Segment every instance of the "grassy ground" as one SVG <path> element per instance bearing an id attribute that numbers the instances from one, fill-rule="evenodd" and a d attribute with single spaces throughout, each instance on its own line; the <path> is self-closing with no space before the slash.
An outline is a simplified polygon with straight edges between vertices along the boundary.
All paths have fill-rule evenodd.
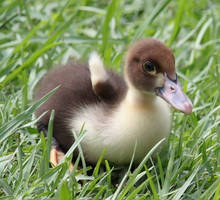
<path id="1" fill-rule="evenodd" d="M 158 1 L 130 0 L 121 1 L 117 0 L 109 1 L 83 0 L 79 1 L 69 0 L 0 0 L 0 7 L 0 149 L 0 199 L 110 199 L 170 199 L 174 200 L 183 199 L 197 200 L 220 199 L 220 75 L 220 4 L 218 0 L 203 0 L 197 1 L 177 0 L 162 0 Z M 69 159 L 53 169 L 49 167 L 48 156 L 50 144 L 50 136 L 47 140 L 37 132 L 33 112 L 46 98 L 35 104 L 31 103 L 33 89 L 37 82 L 47 70 L 53 66 L 74 59 L 86 60 L 92 50 L 98 51 L 103 57 L 107 66 L 111 67 L 120 72 L 124 56 L 129 43 L 142 37 L 154 37 L 163 41 L 173 49 L 176 59 L 177 71 L 185 91 L 193 101 L 194 107 L 193 114 L 186 116 L 178 112 L 173 112 L 173 127 L 168 144 L 157 158 L 152 160 L 147 155 L 148 164 L 144 162 L 133 171 L 129 170 L 122 175 L 117 187 L 112 181 L 118 176 L 118 171 L 106 162 L 104 167 L 100 171 L 99 162 L 94 170 L 88 166 L 77 172 L 70 173 L 67 166 Z M 89 168 L 93 175 L 86 175 Z M 82 155 L 77 161 L 84 160 Z"/>

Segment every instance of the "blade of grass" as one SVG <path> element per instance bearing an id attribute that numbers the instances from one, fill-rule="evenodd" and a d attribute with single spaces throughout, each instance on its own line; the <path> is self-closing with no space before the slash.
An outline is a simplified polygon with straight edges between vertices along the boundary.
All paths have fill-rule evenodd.
<path id="1" fill-rule="evenodd" d="M 171 151 L 170 155 L 171 153 L 169 160 L 167 168 L 166 173 L 164 184 L 162 188 L 160 196 L 161 200 L 163 199 L 167 199 L 167 196 L 170 188 L 171 176 L 174 164 L 175 153 L 175 149 L 172 145 L 171 147 Z"/>
<path id="2" fill-rule="evenodd" d="M 100 199 L 102 194 L 108 189 L 107 186 L 102 186 L 100 190 L 99 188 L 99 191 L 93 199 L 93 200 L 97 200 Z"/>
<path id="3" fill-rule="evenodd" d="M 7 165 L 11 162 L 14 157 L 14 154 L 10 154 L 8 155 L 4 155 L 6 156 L 1 155 L 0 158 L 0 175 L 6 166 Z"/>
<path id="4" fill-rule="evenodd" d="M 55 114 L 55 110 L 52 110 L 50 116 L 48 128 L 47 141 L 47 145 L 45 155 L 45 161 L 44 159 L 45 165 L 45 171 L 46 173 L 49 169 L 50 157 L 50 153 L 53 135 L 53 127 Z"/>
<path id="5" fill-rule="evenodd" d="M 146 180 L 134 190 L 133 190 L 129 196 L 125 198 L 127 199 L 125 200 L 130 200 L 137 199 L 135 197 L 139 196 L 137 194 L 142 190 L 144 186 L 148 184 L 149 180 L 148 178 L 147 180 Z"/>
<path id="6" fill-rule="evenodd" d="M 204 15 L 201 19 L 197 24 L 193 30 L 189 32 L 185 37 L 184 35 L 183 39 L 179 39 L 181 40 L 177 43 L 177 47 L 179 47 L 189 40 L 194 34 L 196 34 L 202 24 L 203 24 L 207 17 L 207 15 Z"/>
<path id="7" fill-rule="evenodd" d="M 156 6 L 153 10 L 150 16 L 149 17 L 149 13 L 147 13 L 144 17 L 144 22 L 141 24 L 140 24 L 138 29 L 137 29 L 135 34 L 132 40 L 132 41 L 136 41 L 137 39 L 141 38 L 144 32 L 148 27 L 156 18 L 163 10 L 167 7 L 171 0 L 163 0 L 163 1 L 161 0 Z M 145 20 L 146 19 L 148 20 Z"/>
<path id="8" fill-rule="evenodd" d="M 14 195 L 15 197 L 18 193 L 20 188 L 21 188 L 21 184 L 23 184 L 23 180 L 22 182 L 23 177 L 23 173 L 22 158 L 22 153 L 20 145 L 20 140 L 18 146 L 17 150 L 16 154 L 17 152 L 17 156 L 19 171 L 19 175 L 18 180 L 15 187 L 14 191 Z"/>
<path id="9" fill-rule="evenodd" d="M 9 61 L 5 67 L 0 71 L 0 77 L 4 75 L 8 70 L 9 72 L 9 68 L 10 70 L 12 66 L 13 67 L 12 63 L 16 61 L 13 58 L 14 55 L 22 50 L 24 50 L 25 49 L 27 44 L 35 33 L 41 28 L 43 27 L 41 26 L 45 26 L 48 22 L 48 20 L 43 20 L 45 21 L 42 21 L 31 30 L 23 40 L 22 42 L 18 43 L 16 47 L 14 49 L 10 57 Z"/>
<path id="10" fill-rule="evenodd" d="M 175 18 L 174 26 L 174 30 L 173 31 L 170 39 L 168 43 L 168 46 L 170 46 L 176 38 L 177 37 L 181 27 L 180 25 L 183 17 L 184 9 L 185 11 L 186 0 L 182 0 L 178 1 L 179 4 L 177 14 Z"/>
<path id="11" fill-rule="evenodd" d="M 144 165 L 145 171 L 149 180 L 151 189 L 153 194 L 153 196 L 155 200 L 159 200 L 159 197 L 156 190 L 156 187 L 152 179 L 153 179 L 153 178 L 150 173 L 146 165 Z"/>
<path id="12" fill-rule="evenodd" d="M 23 178 L 25 187 L 28 188 L 29 179 L 32 177 L 30 175 L 33 168 L 34 161 L 37 150 L 36 147 L 35 147 L 32 152 L 30 157 L 29 158 L 28 162 L 27 162 L 26 166 L 23 166 L 23 175 L 24 173 Z"/>
<path id="13" fill-rule="evenodd" d="M 164 185 L 164 172 L 161 160 L 158 154 L 157 156 L 158 166 L 160 174 L 161 185 Z"/>
<path id="14" fill-rule="evenodd" d="M 60 188 L 59 193 L 59 200 L 71 200 L 72 199 L 70 191 L 68 187 L 68 185 L 67 181 L 63 181 Z"/>
<path id="15" fill-rule="evenodd" d="M 39 107 L 51 97 L 56 91 L 59 87 L 59 86 L 52 90 L 38 101 L 33 105 L 31 106 L 27 109 L 21 113 L 12 120 L 6 123 L 1 127 L 0 128 L 0 144 L 7 138 L 12 135 L 17 128 L 26 120 L 29 119 L 36 109 Z"/>
<path id="16" fill-rule="evenodd" d="M 220 196 L 220 183 L 219 183 L 214 196 L 213 200 L 218 200 Z"/>
<path id="17" fill-rule="evenodd" d="M 104 57 L 106 57 L 105 55 L 106 49 L 108 45 L 109 37 L 110 34 L 109 27 L 110 22 L 113 17 L 116 10 L 116 9 L 120 3 L 120 0 L 112 0 L 109 4 L 107 10 L 103 25 L 102 30 L 102 51 L 104 55 Z"/>
<path id="18" fill-rule="evenodd" d="M 195 42 L 195 47 L 198 48 L 200 47 L 200 42 L 201 44 L 202 38 L 203 38 L 205 33 L 211 24 L 212 23 L 212 19 L 210 18 L 201 28 L 200 32 L 198 34 L 197 38 Z"/>
<path id="19" fill-rule="evenodd" d="M 59 42 L 55 43 L 49 44 L 45 46 L 41 49 L 40 49 L 33 53 L 31 57 L 26 60 L 22 65 L 17 68 L 10 74 L 4 79 L 0 85 L 0 89 L 1 89 L 7 84 L 11 81 L 16 78 L 19 73 L 23 70 L 32 66 L 31 64 L 37 60 L 40 56 L 49 50 L 54 47 L 62 44 L 62 42 Z"/>
<path id="20" fill-rule="evenodd" d="M 60 184 L 64 178 L 67 173 L 69 169 L 69 165 L 68 164 L 64 162 L 65 163 L 60 164 L 57 166 L 55 167 L 61 166 L 60 170 L 59 170 L 55 179 L 56 180 L 53 180 L 52 190 L 54 190 L 59 187 Z"/>
<path id="21" fill-rule="evenodd" d="M 2 179 L 0 179 L 0 184 L 2 189 L 6 195 L 12 195 L 13 194 L 13 190 L 12 189 L 8 183 Z"/>
<path id="22" fill-rule="evenodd" d="M 81 146 L 79 142 L 78 148 L 80 157 L 82 162 L 83 170 L 83 174 L 86 175 L 87 175 L 86 166 L 86 164 L 82 148 L 81 147 Z M 81 128 L 79 135 L 83 133 L 82 132 L 84 131 L 84 123 L 83 126 Z M 74 135 L 75 140 L 77 140 L 77 136 L 75 132 L 76 131 L 72 131 L 73 133 L 73 137 Z"/>
<path id="23" fill-rule="evenodd" d="M 133 164 L 136 151 L 137 146 L 137 142 L 136 141 L 134 148 L 134 149 L 130 163 L 127 171 L 119 185 L 117 189 L 111 198 L 111 200 L 116 200 L 120 192 L 120 191 L 122 188 L 125 182 L 129 175 L 132 165 Z"/>
<path id="24" fill-rule="evenodd" d="M 122 200 L 129 190 L 134 184 L 137 181 L 135 180 L 138 175 L 146 162 L 157 148 L 166 140 L 164 139 L 163 139 L 159 141 L 147 154 L 136 169 L 135 170 L 134 172 L 130 177 L 127 184 L 123 190 L 121 194 L 118 198 L 118 200 Z"/>
<path id="25" fill-rule="evenodd" d="M 220 176 L 208 189 L 204 192 L 200 198 L 202 200 L 206 200 L 211 199 L 211 196 L 212 198 L 217 189 L 220 183 Z"/>
<path id="26" fill-rule="evenodd" d="M 63 158 L 60 163 L 61 165 L 65 160 L 66 158 L 70 157 L 73 152 L 77 147 L 81 141 L 82 141 L 86 134 L 86 133 L 84 130 L 81 134 L 73 144 L 67 152 Z"/>
<path id="27" fill-rule="evenodd" d="M 173 198 L 171 199 L 174 200 L 179 200 L 184 193 L 191 183 L 193 179 L 197 173 L 200 167 L 197 167 L 192 173 L 186 181 L 181 188 L 179 188 L 177 192 Z"/>
<path id="28" fill-rule="evenodd" d="M 101 174 L 101 175 L 93 180 L 87 184 L 85 184 L 81 191 L 80 196 L 81 197 L 83 197 L 87 194 L 85 193 L 91 194 L 92 192 L 93 191 L 94 191 L 96 187 L 95 187 L 100 179 L 105 175 L 103 174 Z"/>
<path id="29" fill-rule="evenodd" d="M 24 50 L 27 44 L 35 33 L 41 28 L 47 25 L 48 24 L 48 20 L 44 20 L 40 22 L 36 25 L 34 27 L 26 36 L 23 40 L 22 42 L 18 43 L 18 44 L 14 49 L 12 55 L 13 55 L 21 51 L 22 48 Z"/>
<path id="30" fill-rule="evenodd" d="M 107 173 L 109 174 L 107 178 L 108 185 L 110 188 L 112 184 L 111 181 L 111 173 L 109 173 L 111 170 L 109 164 L 107 160 L 105 160 L 105 165 Z"/>
<path id="31" fill-rule="evenodd" d="M 98 176 L 99 170 L 102 162 L 105 154 L 106 154 L 106 149 L 105 147 L 101 155 L 100 156 L 98 161 L 93 172 L 93 176 L 96 177 Z"/>
<path id="32" fill-rule="evenodd" d="M 14 200 L 14 196 L 7 196 L 9 195 L 1 197 L 0 196 L 0 200 Z"/>

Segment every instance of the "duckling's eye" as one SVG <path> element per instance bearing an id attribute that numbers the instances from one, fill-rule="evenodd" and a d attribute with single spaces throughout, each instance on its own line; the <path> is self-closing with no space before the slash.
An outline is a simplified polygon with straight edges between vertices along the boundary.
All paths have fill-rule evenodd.
<path id="1" fill-rule="evenodd" d="M 146 61 L 143 65 L 143 69 L 144 71 L 149 73 L 152 74 L 156 74 L 156 68 L 154 64 L 155 63 L 149 62 L 151 61 Z"/>

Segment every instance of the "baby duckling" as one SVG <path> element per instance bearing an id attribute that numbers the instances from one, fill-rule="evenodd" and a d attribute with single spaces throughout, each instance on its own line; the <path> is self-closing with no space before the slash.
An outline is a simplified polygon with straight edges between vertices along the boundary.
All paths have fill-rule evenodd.
<path id="1" fill-rule="evenodd" d="M 127 54 L 124 70 L 124 78 L 112 71 L 105 68 L 102 61 L 96 53 L 91 54 L 88 65 L 80 64 L 70 64 L 50 71 L 40 82 L 35 94 L 35 99 L 39 99 L 55 87 L 60 86 L 53 96 L 36 111 L 36 117 L 40 116 L 44 111 L 50 111 L 38 121 L 38 130 L 46 133 L 51 110 L 54 109 L 55 113 L 53 135 L 53 147 L 51 153 L 51 162 L 55 165 L 59 163 L 58 154 L 66 153 L 74 142 L 73 131 L 79 133 L 83 125 L 86 131 L 86 135 L 81 142 L 81 145 L 86 161 L 92 164 L 96 163 L 104 149 L 107 149 L 104 158 L 116 164 L 123 165 L 129 164 L 131 158 L 133 153 L 135 143 L 137 142 L 136 153 L 134 159 L 134 163 L 139 163 L 157 142 L 169 136 L 171 125 L 171 120 L 169 104 L 174 108 L 186 114 L 192 113 L 192 104 L 188 97 L 184 94 L 178 81 L 175 69 L 175 60 L 172 51 L 161 42 L 154 39 L 145 39 L 139 41 L 132 45 Z"/>

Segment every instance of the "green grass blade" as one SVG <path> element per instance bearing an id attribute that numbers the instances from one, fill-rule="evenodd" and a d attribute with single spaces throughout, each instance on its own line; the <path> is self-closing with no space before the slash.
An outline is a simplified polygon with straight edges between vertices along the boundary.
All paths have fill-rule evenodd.
<path id="1" fill-rule="evenodd" d="M 159 155 L 157 155 L 158 166 L 160 174 L 161 185 L 164 185 L 164 172 L 161 160 Z"/>
<path id="2" fill-rule="evenodd" d="M 145 21 L 141 24 L 140 24 L 138 29 L 137 29 L 135 34 L 132 40 L 132 41 L 136 41 L 137 39 L 141 38 L 144 32 L 148 27 L 156 18 L 163 10 L 167 7 L 171 0 L 163 0 L 163 1 L 161 0 L 153 10 L 150 16 L 148 14 L 144 16 L 144 20 Z M 146 19 L 147 17 L 147 20 L 145 20 Z"/>
<path id="3" fill-rule="evenodd" d="M 102 53 L 103 51 L 105 56 L 106 49 L 108 45 L 109 37 L 110 33 L 109 28 L 110 30 L 109 25 L 110 24 L 112 17 L 113 17 L 115 12 L 117 8 L 118 5 L 119 7 L 120 0 L 112 0 L 109 4 L 104 21 L 104 23 L 102 29 Z"/>
<path id="4" fill-rule="evenodd" d="M 50 157 L 50 152 L 52 143 L 53 133 L 53 126 L 54 122 L 55 112 L 56 111 L 52 110 L 50 116 L 48 128 L 47 141 L 47 146 L 45 154 L 45 159 L 44 161 L 46 166 L 44 167 L 46 167 L 46 171 L 45 171 L 46 173 L 49 169 Z"/>
<path id="5" fill-rule="evenodd" d="M 118 199 L 121 200 L 122 200 L 127 193 L 132 187 L 136 181 L 137 180 L 135 180 L 138 175 L 144 166 L 144 165 L 147 161 L 152 155 L 155 150 L 163 143 L 165 139 L 163 139 L 157 143 L 148 153 L 141 162 L 130 177 L 127 184 L 123 190 L 121 194 Z"/>
<path id="6" fill-rule="evenodd" d="M 40 22 L 26 35 L 26 36 L 23 40 L 23 41 L 18 44 L 14 49 L 13 53 L 11 54 L 13 55 L 21 51 L 21 49 L 25 50 L 24 49 L 26 45 L 37 31 L 44 26 L 46 26 L 48 24 L 48 20 L 44 20 Z"/>
<path id="7" fill-rule="evenodd" d="M 12 160 L 14 156 L 13 154 L 8 154 L 10 155 L 4 155 L 6 156 L 1 155 L 0 158 L 0 175 L 4 169 Z"/>
<path id="8" fill-rule="evenodd" d="M 217 196 L 217 188 L 219 188 L 220 182 L 220 176 L 208 189 L 204 192 L 200 198 L 202 200 L 207 200 L 212 198 L 215 193 L 215 191 Z M 218 199 L 219 197 L 220 196 L 216 197 L 214 197 Z"/>
<path id="9" fill-rule="evenodd" d="M 156 187 L 152 179 L 153 179 L 153 178 L 150 173 L 146 165 L 144 165 L 145 170 L 148 178 L 149 180 L 150 185 L 153 195 L 153 196 L 155 200 L 159 200 L 159 197 L 156 190 Z"/>
<path id="10" fill-rule="evenodd" d="M 178 9 L 174 24 L 174 28 L 170 39 L 168 43 L 169 47 L 171 45 L 178 35 L 179 32 L 181 27 L 181 23 L 183 16 L 185 8 L 186 2 L 186 0 L 180 0 L 179 3 Z"/>
<path id="11" fill-rule="evenodd" d="M 67 152 L 64 157 L 61 161 L 60 164 L 62 164 L 65 160 L 65 159 L 70 157 L 75 149 L 76 149 L 85 136 L 86 134 L 86 133 L 84 130 L 79 137 L 75 141 L 71 147 Z"/>
<path id="12" fill-rule="evenodd" d="M 62 44 L 62 42 L 59 42 L 55 43 L 49 44 L 45 46 L 41 49 L 38 50 L 34 53 L 33 53 L 31 57 L 27 59 L 24 63 L 12 72 L 4 79 L 0 85 L 0 88 L 2 88 L 11 81 L 16 78 L 21 71 L 32 66 L 30 65 L 37 60 L 35 59 L 37 59 L 43 54 L 49 50 L 54 47 Z"/>
<path id="13" fill-rule="evenodd" d="M 169 191 L 171 182 L 172 171 L 174 166 L 175 149 L 174 147 L 173 147 L 171 147 L 172 151 L 171 149 L 171 153 L 167 168 L 166 173 L 164 184 L 162 188 L 162 190 L 160 196 L 161 199 L 167 199 L 167 195 Z"/>
<path id="14" fill-rule="evenodd" d="M 220 183 L 219 183 L 216 190 L 213 200 L 218 200 L 220 197 Z"/>
<path id="15" fill-rule="evenodd" d="M 7 138 L 12 135 L 17 128 L 23 124 L 25 120 L 29 119 L 31 116 L 39 106 L 40 106 L 50 98 L 50 96 L 52 96 L 59 87 L 54 88 L 56 89 L 51 90 L 48 94 L 43 97 L 37 102 L 33 105 L 31 106 L 23 112 L 21 113 L 12 120 L 8 122 L 1 127 L 0 128 L 0 144 Z"/>
<path id="16" fill-rule="evenodd" d="M 82 162 L 83 172 L 84 175 L 87 175 L 86 164 L 86 162 L 84 156 L 83 151 L 79 142 L 78 148 L 80 157 Z M 79 135 L 84 131 L 85 131 L 84 128 L 84 123 L 83 126 L 81 128 Z M 75 139 L 76 141 L 77 139 L 77 133 L 76 135 L 75 131 L 73 131 L 73 135 Z"/>
<path id="17" fill-rule="evenodd" d="M 106 150 L 105 148 L 99 158 L 99 160 L 98 160 L 94 170 L 93 172 L 93 176 L 96 177 L 98 176 L 99 170 L 102 162 L 105 154 L 106 154 Z"/>
<path id="18" fill-rule="evenodd" d="M 177 192 L 173 198 L 171 199 L 174 200 L 179 200 L 184 193 L 191 183 L 193 179 L 196 175 L 200 167 L 197 167 L 189 177 L 186 181 L 181 188 L 179 188 Z"/>
<path id="19" fill-rule="evenodd" d="M 101 194 L 102 196 L 103 194 L 107 189 L 107 186 L 103 186 L 103 188 L 102 186 L 100 190 L 99 188 L 99 191 L 93 199 L 93 200 L 97 200 L 101 198 Z"/>
<path id="20" fill-rule="evenodd" d="M 111 200 L 115 200 L 117 199 L 120 192 L 124 184 L 130 173 L 131 168 L 134 161 L 135 153 L 136 153 L 137 143 L 135 143 L 134 149 L 130 163 L 130 164 L 126 173 L 120 183 L 117 189 L 113 195 L 111 199 Z M 124 195 L 120 195 L 123 196 L 126 194 L 126 193 Z M 124 197 L 120 197 L 122 198 Z"/>
<path id="21" fill-rule="evenodd" d="M 69 190 L 67 181 L 63 181 L 60 188 L 59 195 L 59 200 L 71 200 L 72 199 L 71 196 L 70 190 Z"/>
<path id="22" fill-rule="evenodd" d="M 111 175 L 110 171 L 111 171 L 109 164 L 107 160 L 105 160 L 105 165 L 107 173 L 109 174 L 107 178 L 108 185 L 111 186 L 112 185 L 111 180 Z"/>
<path id="23" fill-rule="evenodd" d="M 138 193 L 142 190 L 146 183 L 145 181 L 144 183 L 143 183 L 136 188 L 136 190 L 135 188 L 127 198 L 126 196 L 126 200 L 132 200 L 136 198 L 134 197 L 138 196 Z"/>
<path id="24" fill-rule="evenodd" d="M 12 195 L 13 194 L 13 190 L 12 189 L 8 183 L 2 179 L 0 179 L 0 184 L 2 189 L 6 195 Z"/>

